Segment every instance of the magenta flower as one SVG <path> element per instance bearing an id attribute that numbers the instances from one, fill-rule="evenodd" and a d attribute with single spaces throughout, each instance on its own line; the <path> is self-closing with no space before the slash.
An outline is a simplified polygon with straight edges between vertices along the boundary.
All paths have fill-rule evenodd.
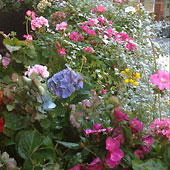
<path id="1" fill-rule="evenodd" d="M 91 47 L 86 47 L 88 48 L 84 48 L 84 52 L 88 52 L 91 53 L 89 52 L 93 53 L 94 53 L 94 52 Z"/>
<path id="2" fill-rule="evenodd" d="M 108 151 L 107 155 L 105 159 L 106 164 L 108 164 L 110 168 L 113 168 L 120 163 L 120 161 L 124 156 L 124 155 L 123 151 L 119 148 L 120 146 L 120 145 L 119 141 L 113 138 L 109 137 L 108 137 L 106 141 L 106 148 Z"/>
<path id="3" fill-rule="evenodd" d="M 130 120 L 130 127 L 132 131 L 132 133 L 136 134 L 137 133 L 140 131 L 142 131 L 144 127 L 143 128 L 143 123 L 138 120 L 136 116 L 131 122 Z"/>
<path id="4" fill-rule="evenodd" d="M 137 150 L 133 153 L 139 157 L 139 159 L 144 158 L 143 151 L 139 149 Z"/>
<path id="5" fill-rule="evenodd" d="M 125 114 L 119 110 L 114 110 L 114 114 L 115 118 L 114 123 L 120 122 L 124 120 L 129 121 L 129 118 L 127 114 Z"/>
<path id="6" fill-rule="evenodd" d="M 12 58 L 7 57 L 3 57 L 2 62 L 2 64 L 6 69 L 10 63 L 11 59 Z"/>
<path id="7" fill-rule="evenodd" d="M 91 162 L 89 166 L 84 169 L 86 170 L 104 170 L 103 163 L 100 158 L 97 158 Z"/>
<path id="8" fill-rule="evenodd" d="M 160 90 L 164 90 L 166 87 L 169 91 L 170 89 L 170 76 L 169 72 L 164 71 L 162 70 L 158 70 L 158 73 L 156 74 L 151 75 L 150 79 L 152 84 L 157 85 Z"/>
<path id="9" fill-rule="evenodd" d="M 90 134 L 97 134 L 102 132 L 106 132 L 108 130 L 105 128 L 102 129 L 103 124 L 94 123 L 96 124 L 93 125 L 93 129 L 91 130 L 92 129 L 87 129 L 85 130 L 85 134 L 86 136 Z"/>
<path id="10" fill-rule="evenodd" d="M 81 170 L 81 165 L 79 164 L 70 169 L 71 170 Z"/>
<path id="11" fill-rule="evenodd" d="M 69 38 L 73 41 L 78 42 L 79 42 L 84 38 L 81 34 L 79 35 L 78 33 L 73 31 Z"/>
<path id="12" fill-rule="evenodd" d="M 26 73 L 24 74 L 29 76 L 33 73 L 39 74 L 40 75 L 44 78 L 50 77 L 49 76 L 49 72 L 47 71 L 47 67 L 46 66 L 38 65 L 34 65 L 33 67 L 32 65 L 32 69 L 29 65 L 28 70 L 29 71 L 24 72 Z"/>

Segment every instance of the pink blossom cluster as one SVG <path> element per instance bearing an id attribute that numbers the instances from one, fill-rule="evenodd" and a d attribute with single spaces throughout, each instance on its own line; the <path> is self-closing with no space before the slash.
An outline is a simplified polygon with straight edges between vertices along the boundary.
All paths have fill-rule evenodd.
<path id="1" fill-rule="evenodd" d="M 158 134 L 165 136 L 170 140 L 170 118 L 161 118 L 163 119 L 158 118 L 154 121 L 153 121 L 151 126 L 149 127 L 152 131 L 153 132 L 157 135 L 160 135 Z"/>
<path id="2" fill-rule="evenodd" d="M 151 83 L 157 86 L 159 86 L 157 87 L 161 90 L 164 90 L 165 88 L 169 90 L 170 90 L 170 73 L 166 71 L 160 70 L 159 69 L 157 74 L 155 74 L 151 75 L 150 79 Z"/>
<path id="3" fill-rule="evenodd" d="M 46 66 L 38 65 L 39 64 L 32 66 L 32 69 L 29 65 L 27 72 L 26 70 L 25 75 L 31 76 L 30 75 L 34 73 L 35 73 L 42 76 L 44 78 L 50 77 L 49 76 L 49 72 L 47 71 L 47 67 Z"/>
<path id="4" fill-rule="evenodd" d="M 114 123 L 116 123 L 120 122 L 124 120 L 129 121 L 129 118 L 127 114 L 125 114 L 119 110 L 116 110 L 115 108 L 114 113 L 114 119 L 115 117 Z"/>
<path id="5" fill-rule="evenodd" d="M 82 35 L 77 33 L 78 32 L 73 31 L 69 38 L 73 41 L 75 42 L 79 42 L 83 40 L 84 37 Z"/>
<path id="6" fill-rule="evenodd" d="M 115 39 L 116 40 L 117 40 L 121 42 L 125 42 L 128 44 L 124 47 L 128 50 L 135 50 L 135 46 L 132 42 L 132 37 L 131 39 L 127 33 L 121 33 L 117 34 L 117 35 Z"/>
<path id="7" fill-rule="evenodd" d="M 48 20 L 42 16 L 38 17 L 33 17 L 31 21 L 31 26 L 32 30 L 36 30 L 37 27 L 39 29 L 44 26 L 49 27 Z"/>
<path id="8" fill-rule="evenodd" d="M 62 23 L 56 25 L 56 31 L 60 30 L 61 32 L 62 30 L 65 31 L 66 30 L 67 24 L 66 22 L 62 22 Z"/>
<path id="9" fill-rule="evenodd" d="M 94 12 L 103 13 L 106 11 L 106 8 L 103 6 L 99 6 L 96 8 L 94 8 L 90 11 Z"/>
<path id="10" fill-rule="evenodd" d="M 91 47 L 86 47 L 88 48 L 84 48 L 84 52 L 87 53 L 85 52 L 91 53 L 89 52 L 93 53 L 94 53 L 94 52 Z"/>
<path id="11" fill-rule="evenodd" d="M 26 14 L 28 17 L 32 17 L 34 20 L 35 16 L 35 12 L 30 10 L 29 9 L 26 13 Z"/>
<path id="12" fill-rule="evenodd" d="M 149 153 L 151 147 L 154 142 L 152 134 L 151 133 L 147 135 L 142 138 L 142 141 L 146 144 L 144 145 L 140 145 L 142 146 L 138 149 L 134 151 L 134 155 L 135 153 L 140 159 L 144 158 L 144 153 Z"/>
<path id="13" fill-rule="evenodd" d="M 120 142 L 117 140 L 111 137 L 108 137 L 106 141 L 106 149 L 108 150 L 105 160 L 106 164 L 110 167 L 108 168 L 114 168 L 115 166 L 120 164 L 120 160 L 124 157 L 124 153 L 123 152 L 120 148 Z"/>

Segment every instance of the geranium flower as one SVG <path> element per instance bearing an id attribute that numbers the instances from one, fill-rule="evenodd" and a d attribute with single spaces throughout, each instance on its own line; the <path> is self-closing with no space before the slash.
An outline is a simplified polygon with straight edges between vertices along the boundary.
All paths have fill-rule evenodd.
<path id="1" fill-rule="evenodd" d="M 29 76 L 33 73 L 39 74 L 44 78 L 50 77 L 49 76 L 49 72 L 47 71 L 47 67 L 46 66 L 38 65 L 39 64 L 32 66 L 32 69 L 29 65 L 28 70 L 29 71 L 24 72 L 26 73 L 24 74 Z"/>
<path id="2" fill-rule="evenodd" d="M 0 132 L 1 134 L 3 132 L 3 128 L 5 124 L 2 117 L 1 119 L 0 117 Z"/>
<path id="3" fill-rule="evenodd" d="M 49 27 L 48 20 L 42 16 L 38 17 L 36 17 L 31 20 L 31 26 L 32 30 L 36 30 L 36 28 L 40 29 L 42 26 L 46 26 Z"/>
<path id="4" fill-rule="evenodd" d="M 32 35 L 28 35 L 30 34 L 22 36 L 27 39 L 26 40 L 30 41 L 31 43 L 33 40 L 33 39 Z"/>
<path id="5" fill-rule="evenodd" d="M 95 12 L 104 13 L 106 10 L 107 9 L 103 6 L 99 6 L 96 8 L 94 8 L 90 11 Z"/>
<path id="6" fill-rule="evenodd" d="M 62 23 L 56 25 L 56 31 L 60 30 L 64 30 L 65 32 L 67 25 L 67 23 L 66 22 L 62 22 Z"/>
<path id="7" fill-rule="evenodd" d="M 114 116 L 115 120 L 114 121 L 115 123 L 120 122 L 124 120 L 129 121 L 129 118 L 127 114 L 125 114 L 119 110 L 114 110 Z"/>
<path id="8" fill-rule="evenodd" d="M 138 159 L 144 158 L 143 151 L 139 149 L 135 151 L 134 150 L 134 154 L 138 156 L 140 158 Z"/>
<path id="9" fill-rule="evenodd" d="M 94 52 L 91 47 L 86 47 L 88 48 L 84 48 L 84 52 L 89 52 L 94 53 Z"/>
<path id="10" fill-rule="evenodd" d="M 156 74 L 151 75 L 150 79 L 152 84 L 157 85 L 160 90 L 164 90 L 166 88 L 170 90 L 170 76 L 169 72 L 164 71 L 162 70 L 158 70 L 158 73 Z"/>
<path id="11" fill-rule="evenodd" d="M 73 31 L 69 38 L 73 41 L 78 42 L 79 42 L 84 38 L 81 34 L 79 35 L 78 33 Z"/>
<path id="12" fill-rule="evenodd" d="M 93 127 L 92 131 L 91 129 L 86 129 L 85 131 L 85 135 L 93 134 L 97 134 L 102 132 L 106 132 L 108 130 L 106 128 L 102 128 L 103 124 L 101 124 L 95 123 L 93 126 Z"/>

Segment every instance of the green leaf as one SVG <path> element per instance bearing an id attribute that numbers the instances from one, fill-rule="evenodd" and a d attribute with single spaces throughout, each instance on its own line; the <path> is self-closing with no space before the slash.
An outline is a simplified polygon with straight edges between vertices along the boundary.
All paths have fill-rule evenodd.
<path id="1" fill-rule="evenodd" d="M 23 128 L 24 126 L 24 120 L 23 116 L 17 114 L 9 113 L 10 114 L 5 114 L 5 127 L 6 127 L 13 130 L 19 130 Z"/>
<path id="2" fill-rule="evenodd" d="M 20 156 L 24 159 L 26 159 L 30 158 L 30 155 L 37 150 L 42 143 L 43 141 L 42 137 L 37 132 L 33 131 L 23 131 L 23 132 L 19 134 L 18 148 L 18 152 Z"/>
<path id="3" fill-rule="evenodd" d="M 152 158 L 154 159 L 150 159 L 145 162 L 139 161 L 137 161 L 133 160 L 132 162 L 132 166 L 133 170 L 168 170 L 166 165 L 159 159 Z"/>
<path id="4" fill-rule="evenodd" d="M 50 120 L 46 118 L 47 119 L 42 119 L 40 122 L 40 124 L 42 128 L 47 129 L 49 128 L 51 124 Z"/>
<path id="5" fill-rule="evenodd" d="M 56 142 L 68 148 L 73 149 L 77 149 L 81 148 L 80 144 L 68 142 L 65 142 L 56 140 Z"/>

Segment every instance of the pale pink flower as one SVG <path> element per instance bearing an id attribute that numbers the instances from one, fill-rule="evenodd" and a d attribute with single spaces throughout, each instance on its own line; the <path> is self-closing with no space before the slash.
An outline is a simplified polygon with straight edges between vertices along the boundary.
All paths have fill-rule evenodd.
<path id="1" fill-rule="evenodd" d="M 150 79 L 152 84 L 157 85 L 160 90 L 164 90 L 166 87 L 169 91 L 170 89 L 170 73 L 162 70 L 158 70 L 158 73 L 156 74 L 151 75 Z"/>
<path id="2" fill-rule="evenodd" d="M 31 43 L 33 40 L 33 39 L 32 35 L 28 35 L 30 34 L 22 36 L 27 39 L 26 40 L 30 41 Z"/>
<path id="3" fill-rule="evenodd" d="M 106 10 L 107 9 L 103 6 L 98 6 L 96 9 L 97 12 L 104 13 Z"/>
<path id="4" fill-rule="evenodd" d="M 32 30 L 35 30 L 37 27 L 39 30 L 42 26 L 46 26 L 49 27 L 48 22 L 48 20 L 42 16 L 38 17 L 36 17 L 31 20 L 31 26 Z"/>
<path id="5" fill-rule="evenodd" d="M 67 25 L 67 23 L 66 22 L 62 22 L 62 23 L 56 25 L 56 31 L 60 30 L 64 30 L 65 32 Z"/>
<path id="6" fill-rule="evenodd" d="M 32 16 L 32 11 L 28 10 L 26 13 L 26 14 L 28 17 Z"/>
<path id="7" fill-rule="evenodd" d="M 24 74 L 29 76 L 33 73 L 35 73 L 42 76 L 44 78 L 50 77 L 49 76 L 49 72 L 47 71 L 47 67 L 46 66 L 38 65 L 34 65 L 33 67 L 32 65 L 32 69 L 29 65 L 28 70 L 29 71 L 24 72 L 26 73 Z"/>

